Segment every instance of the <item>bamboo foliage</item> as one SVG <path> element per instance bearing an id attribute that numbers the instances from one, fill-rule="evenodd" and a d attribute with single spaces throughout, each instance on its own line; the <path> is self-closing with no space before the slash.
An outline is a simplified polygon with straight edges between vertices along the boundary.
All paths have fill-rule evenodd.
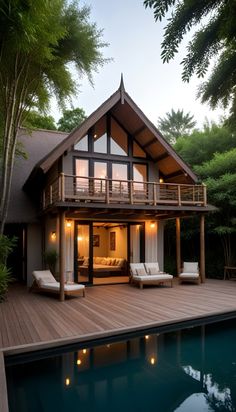
<path id="1" fill-rule="evenodd" d="M 0 233 L 3 233 L 8 208 L 13 168 L 17 142 L 17 131 L 27 117 L 29 110 L 35 107 L 40 109 L 48 107 L 50 95 L 55 95 L 59 104 L 63 107 L 66 99 L 76 92 L 76 85 L 68 68 L 72 65 L 76 68 L 79 75 L 86 74 L 91 81 L 92 71 L 105 63 L 100 50 L 106 45 L 101 41 L 102 31 L 97 29 L 96 25 L 89 22 L 90 9 L 86 7 L 79 8 L 76 1 L 68 5 L 65 0 L 36 0 L 32 1 L 14 0 L 8 0 L 0 3 Z"/>

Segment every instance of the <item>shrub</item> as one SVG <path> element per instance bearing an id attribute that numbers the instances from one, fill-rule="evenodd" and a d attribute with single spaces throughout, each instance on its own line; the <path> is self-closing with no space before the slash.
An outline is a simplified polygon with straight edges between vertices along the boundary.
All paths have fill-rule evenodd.
<path id="1" fill-rule="evenodd" d="M 10 271 L 3 263 L 0 263 L 0 302 L 1 302 L 5 299 L 9 284 L 11 280 Z"/>
<path id="2" fill-rule="evenodd" d="M 9 255 L 13 250 L 16 245 L 17 238 L 16 237 L 10 238 L 4 235 L 0 235 L 0 264 L 2 264 L 6 265 L 7 259 L 7 258 Z"/>

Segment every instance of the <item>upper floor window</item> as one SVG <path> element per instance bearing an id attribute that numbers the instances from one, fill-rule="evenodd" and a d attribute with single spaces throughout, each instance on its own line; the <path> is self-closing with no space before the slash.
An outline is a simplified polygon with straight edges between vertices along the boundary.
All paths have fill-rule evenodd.
<path id="1" fill-rule="evenodd" d="M 106 122 L 106 116 L 104 116 L 96 123 L 93 129 L 93 138 L 94 148 L 94 152 L 99 153 L 107 153 L 107 141 Z"/>
<path id="2" fill-rule="evenodd" d="M 128 138 L 127 134 L 121 127 L 114 119 L 111 119 L 111 134 L 110 149 L 110 153 L 114 155 L 128 156 Z"/>
<path id="3" fill-rule="evenodd" d="M 133 142 L 133 156 L 135 157 L 139 157 L 146 158 L 146 154 L 142 148 L 134 141 Z"/>
<path id="4" fill-rule="evenodd" d="M 82 137 L 74 146 L 74 150 L 84 151 L 88 151 L 88 135 L 86 135 Z"/>

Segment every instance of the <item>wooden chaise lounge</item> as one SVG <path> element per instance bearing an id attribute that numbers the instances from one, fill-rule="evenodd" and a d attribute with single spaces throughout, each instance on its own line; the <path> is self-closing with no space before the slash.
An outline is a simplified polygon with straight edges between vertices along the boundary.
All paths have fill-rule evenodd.
<path id="1" fill-rule="evenodd" d="M 34 281 L 30 289 L 30 291 L 35 291 L 53 293 L 59 294 L 60 292 L 60 283 L 56 281 L 56 280 L 50 271 L 51 270 L 43 270 L 39 271 L 33 271 L 33 273 L 32 273 Z M 64 292 L 65 296 L 76 296 L 81 294 L 82 291 L 83 297 L 85 297 L 85 286 L 81 284 L 65 284 L 64 287 Z"/>
<path id="2" fill-rule="evenodd" d="M 137 283 L 142 290 L 144 284 L 145 285 L 157 285 L 162 284 L 170 281 L 171 287 L 173 287 L 173 276 L 164 272 L 159 271 L 159 266 L 158 262 L 154 262 L 156 263 L 130 263 L 130 272 L 131 276 L 130 279 L 131 283 Z"/>

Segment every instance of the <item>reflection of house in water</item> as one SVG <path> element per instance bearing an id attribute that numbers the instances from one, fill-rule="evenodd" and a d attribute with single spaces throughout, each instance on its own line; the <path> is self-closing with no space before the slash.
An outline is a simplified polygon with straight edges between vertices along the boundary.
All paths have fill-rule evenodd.
<path id="1" fill-rule="evenodd" d="M 14 393 L 9 392 L 9 398 L 17 407 L 12 411 L 27 410 L 28 400 L 32 411 L 45 410 L 54 410 L 58 412 L 87 411 L 92 412 L 149 411 L 154 410 L 159 412 L 208 411 L 235 411 L 235 373 L 234 350 L 235 334 L 234 329 L 219 325 L 210 325 L 162 334 L 155 334 L 139 337 L 116 343 L 110 343 L 90 348 L 86 347 L 51 358 L 46 358 L 32 364 L 15 365 L 13 370 L 8 372 L 9 388 L 14 388 Z M 20 405 L 24 405 L 25 409 L 16 409 Z M 220 330 L 224 327 L 224 333 Z"/>

